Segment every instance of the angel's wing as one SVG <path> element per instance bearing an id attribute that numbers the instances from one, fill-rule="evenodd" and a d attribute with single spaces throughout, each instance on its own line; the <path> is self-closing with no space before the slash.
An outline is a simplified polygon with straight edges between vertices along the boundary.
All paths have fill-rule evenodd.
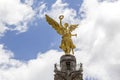
<path id="1" fill-rule="evenodd" d="M 69 29 L 71 32 L 77 28 L 78 24 L 73 24 L 75 25 L 70 25 Z"/>
<path id="2" fill-rule="evenodd" d="M 46 16 L 46 20 L 57 32 L 58 33 L 61 35 L 63 34 L 63 27 L 59 25 L 56 21 L 47 15 L 44 16 Z"/>

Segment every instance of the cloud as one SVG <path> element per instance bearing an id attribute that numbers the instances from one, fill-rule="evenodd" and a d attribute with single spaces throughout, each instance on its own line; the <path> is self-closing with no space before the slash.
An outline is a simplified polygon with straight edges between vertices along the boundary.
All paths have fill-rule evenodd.
<path id="1" fill-rule="evenodd" d="M 0 48 L 0 62 L 1 60 L 0 65 L 0 80 L 22 80 L 20 79 L 25 80 L 32 80 L 45 79 L 43 80 L 53 79 L 54 77 L 54 65 L 55 63 L 59 63 L 59 60 L 60 56 L 64 53 L 60 52 L 59 52 L 55 50 L 51 50 L 43 54 L 39 53 L 37 58 L 35 59 L 30 60 L 27 62 L 23 62 L 12 58 L 12 52 L 3 48 L 3 45 L 1 45 Z"/>
<path id="2" fill-rule="evenodd" d="M 119 51 L 120 43 L 120 16 L 120 9 L 119 11 L 120 5 L 120 1 L 110 2 L 112 1 L 107 0 L 100 2 L 96 0 L 84 0 L 84 1 L 81 8 L 80 7 L 80 11 L 84 12 L 84 18 L 80 22 L 79 18 L 75 18 L 77 15 L 75 10 L 68 7 L 69 3 L 64 3 L 60 0 L 57 0 L 52 6 L 51 10 L 48 10 L 38 15 L 43 15 L 46 13 L 58 21 L 58 19 L 56 19 L 56 15 L 57 17 L 61 14 L 64 14 L 65 16 L 64 22 L 65 21 L 72 23 L 78 23 L 79 21 L 79 28 L 74 32 L 78 34 L 77 38 L 73 38 L 74 41 L 78 49 L 76 50 L 75 51 L 75 55 L 77 59 L 77 63 L 83 62 L 84 74 L 84 79 L 86 76 L 95 78 L 98 80 L 110 80 L 114 79 L 116 80 L 120 80 L 119 74 L 120 72 L 120 54 L 119 56 L 120 50 Z M 13 58 L 14 53 L 9 50 L 6 50 L 2 44 L 0 47 L 0 59 L 2 59 L 0 63 L 0 80 L 35 80 L 39 79 L 44 80 L 53 80 L 54 76 L 53 69 L 54 71 L 54 63 L 59 63 L 59 59 L 62 54 L 63 56 L 63 52 L 60 52 L 55 50 L 51 50 L 44 53 L 39 53 L 36 59 L 33 59 L 26 62 L 20 61 Z M 46 6 L 44 2 L 42 9 L 46 9 L 47 6 Z"/>
<path id="3" fill-rule="evenodd" d="M 119 42 L 120 38 L 120 9 L 119 11 L 120 5 L 120 1 L 110 2 L 107 1 L 99 2 L 97 0 L 93 0 L 89 1 L 90 0 L 85 0 L 82 6 L 81 11 L 84 11 L 86 15 L 85 14 L 86 18 L 81 22 L 81 28 L 78 29 L 78 34 L 80 38 L 81 39 L 76 40 L 77 46 L 82 49 L 80 50 L 85 50 L 87 53 L 90 59 L 89 60 L 87 63 L 83 63 L 88 66 L 90 66 L 89 67 L 85 69 L 87 73 L 87 75 L 95 77 L 93 76 L 95 76 L 100 80 L 111 80 L 114 78 L 116 79 L 114 80 L 119 80 L 120 78 L 118 75 L 119 71 L 120 73 L 120 68 L 117 67 L 120 66 L 120 56 L 119 54 L 120 50 L 118 49 L 120 46 Z"/>
<path id="4" fill-rule="evenodd" d="M 47 14 L 51 16 L 53 18 L 59 22 L 59 18 L 57 18 L 61 15 L 64 15 L 65 16 L 63 20 L 63 22 L 66 21 L 70 23 L 75 23 L 80 20 L 77 20 L 80 18 L 76 18 L 77 14 L 76 10 L 75 10 L 71 8 L 69 8 L 69 4 L 67 3 L 63 3 L 62 0 L 58 0 L 53 4 L 52 4 L 50 9 L 48 9 L 47 4 L 48 3 L 42 3 L 40 7 L 38 8 L 39 12 L 39 15 L 37 15 L 41 18 L 44 18 L 45 16 L 45 14 Z"/>
<path id="5" fill-rule="evenodd" d="M 5 49 L 4 46 L 5 45 L 0 44 L 0 63 L 4 63 L 8 62 L 8 61 L 12 56 L 13 58 L 13 53 L 10 51 Z"/>
<path id="6" fill-rule="evenodd" d="M 9 0 L 11 1 L 5 0 L 0 0 L 0 17 L 1 15 L 0 19 L 0 23 L 1 27 L 0 30 L 0 34 L 3 35 L 3 33 L 4 33 L 8 30 L 15 30 L 21 32 L 25 32 L 27 29 L 28 28 L 27 23 L 33 18 L 34 14 L 34 12 L 31 6 L 28 5 L 20 2 L 20 0 Z M 13 26 L 15 27 L 10 27 Z"/>
<path id="7" fill-rule="evenodd" d="M 30 6 L 32 6 L 34 2 L 33 0 L 25 0 L 25 3 Z"/>
<path id="8" fill-rule="evenodd" d="M 4 35 L 3 32 L 4 34 L 7 29 L 8 29 L 4 24 L 0 23 L 0 37 Z"/>

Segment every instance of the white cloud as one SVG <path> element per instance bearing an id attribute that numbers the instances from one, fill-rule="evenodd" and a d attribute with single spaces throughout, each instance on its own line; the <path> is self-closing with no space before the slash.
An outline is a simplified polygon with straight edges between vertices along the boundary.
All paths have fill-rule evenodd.
<path id="1" fill-rule="evenodd" d="M 5 35 L 3 34 L 8 28 L 4 25 L 1 23 L 0 24 L 0 36 L 1 36 Z"/>
<path id="2" fill-rule="evenodd" d="M 0 63 L 4 63 L 9 61 L 8 60 L 13 56 L 13 53 L 8 50 L 6 50 L 4 49 L 4 45 L 1 44 L 0 47 Z"/>
<path id="3" fill-rule="evenodd" d="M 59 18 L 57 18 L 61 15 L 64 15 L 65 16 L 63 20 L 63 22 L 66 21 L 70 23 L 75 23 L 80 20 L 78 20 L 80 18 L 75 18 L 77 16 L 76 10 L 75 10 L 71 8 L 69 8 L 69 4 L 67 3 L 63 3 L 62 0 L 58 0 L 52 5 L 50 10 L 47 10 L 48 7 L 45 5 L 48 3 L 44 4 L 46 3 L 42 3 L 42 4 L 38 10 L 39 10 L 39 16 L 40 18 L 44 18 L 45 16 L 45 14 L 47 14 L 51 16 L 53 18 L 59 22 Z M 74 19 L 75 19 L 77 20 L 75 21 Z"/>
<path id="4" fill-rule="evenodd" d="M 38 10 L 38 17 L 40 18 L 44 18 L 47 5 L 46 7 L 46 3 L 42 2 L 41 1 L 39 8 L 36 9 L 37 12 Z"/>
<path id="5" fill-rule="evenodd" d="M 80 10 L 85 12 L 85 19 L 82 20 L 80 24 L 80 27 L 74 32 L 78 34 L 78 37 L 75 39 L 73 38 L 78 49 L 75 53 L 78 63 L 82 62 L 84 66 L 84 77 L 87 76 L 98 78 L 98 80 L 110 80 L 114 79 L 116 80 L 120 80 L 119 74 L 120 72 L 120 54 L 119 56 L 120 50 L 119 51 L 120 43 L 120 16 L 120 9 L 119 11 L 120 5 L 120 1 L 117 1 L 113 3 L 107 1 L 99 2 L 96 0 L 84 0 L 84 2 L 81 9 Z M 28 61 L 27 63 L 13 59 L 11 55 L 7 55 L 9 54 L 13 54 L 13 53 L 9 51 L 5 52 L 6 50 L 1 45 L 0 50 L 2 55 L 0 55 L 1 57 L 3 54 L 3 58 L 7 61 L 3 62 L 4 64 L 9 63 L 10 66 L 6 69 L 6 67 L 4 67 L 0 68 L 0 80 L 35 80 L 39 79 L 42 80 L 53 80 L 54 75 L 53 70 L 54 66 L 53 64 L 57 62 L 58 63 L 59 63 L 59 59 L 62 54 L 62 52 L 54 51 L 56 50 L 51 50 L 43 54 L 38 54 L 38 58 Z M 64 3 L 63 4 L 61 0 L 57 0 L 52 6 L 52 9 L 44 13 L 40 13 L 43 14 L 47 13 L 54 18 L 58 17 L 61 13 L 65 15 L 65 20 L 63 21 L 67 21 L 71 23 L 77 23 L 81 20 L 78 20 L 80 18 L 73 18 L 77 15 L 75 10 L 67 7 L 70 4 Z M 44 3 L 44 6 L 41 8 L 46 8 Z"/>
<path id="6" fill-rule="evenodd" d="M 20 32 L 22 32 L 26 31 L 28 26 L 25 25 L 31 20 L 31 19 L 34 15 L 34 10 L 33 12 L 32 7 L 26 4 L 21 3 L 20 0 L 8 0 L 10 1 L 6 0 L 0 0 L 0 17 L 1 15 L 0 20 L 1 28 L 0 29 L 0 33 L 3 34 L 6 30 L 16 30 Z M 15 28 L 14 28 L 6 26 L 6 24 L 9 25 L 15 25 Z M 7 27 L 7 29 L 5 28 Z"/>
<path id="7" fill-rule="evenodd" d="M 25 0 L 25 3 L 31 6 L 33 5 L 34 1 L 32 0 Z"/>
<path id="8" fill-rule="evenodd" d="M 5 62 L 0 62 L 0 80 L 22 80 L 20 79 L 25 80 L 32 80 L 45 79 L 43 80 L 53 79 L 54 77 L 54 65 L 55 63 L 59 63 L 59 60 L 60 56 L 64 53 L 56 51 L 55 50 L 51 50 L 47 52 L 44 54 L 38 54 L 38 57 L 35 59 L 29 60 L 27 63 L 23 62 L 13 59 L 12 58 L 10 54 L 11 54 L 11 52 L 3 48 L 3 45 L 1 45 L 0 50 L 0 60 L 4 61 Z"/>
<path id="9" fill-rule="evenodd" d="M 81 48 L 83 50 L 85 50 L 90 58 L 88 62 L 83 64 L 90 66 L 85 69 L 87 73 L 87 75 L 95 77 L 94 76 L 101 80 L 111 80 L 114 78 L 115 80 L 119 80 L 120 78 L 118 73 L 120 72 L 120 68 L 118 68 L 118 66 L 120 67 L 120 56 L 119 54 L 120 50 L 118 49 L 120 46 L 119 42 L 120 38 L 120 9 L 119 11 L 120 5 L 120 1 L 117 1 L 113 3 L 111 2 L 104 1 L 99 3 L 97 0 L 85 0 L 82 6 L 82 10 L 85 12 L 86 16 L 86 17 L 81 23 L 81 28 L 77 29 L 79 30 L 77 31 L 80 38 L 81 39 L 76 40 L 77 44 L 78 44 L 77 46 Z"/>

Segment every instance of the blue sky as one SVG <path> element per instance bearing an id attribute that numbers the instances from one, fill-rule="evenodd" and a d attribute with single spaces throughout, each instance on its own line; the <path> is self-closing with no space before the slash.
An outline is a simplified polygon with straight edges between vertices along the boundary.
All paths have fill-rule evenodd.
<path id="1" fill-rule="evenodd" d="M 27 60 L 31 59 L 36 58 L 38 52 L 44 52 L 50 49 L 56 49 L 61 50 L 57 47 L 60 45 L 60 41 L 61 37 L 56 33 L 57 32 L 50 27 L 52 26 L 49 26 L 45 19 L 45 17 L 41 19 L 36 17 L 35 15 L 35 19 L 33 21 L 29 22 L 27 26 L 29 26 L 29 27 L 28 31 L 27 31 L 23 33 L 17 34 L 16 35 L 17 31 L 8 31 L 6 32 L 4 37 L 1 38 L 0 43 L 3 43 L 6 47 L 8 49 L 15 53 L 14 56 L 15 59 L 26 60 Z M 51 9 L 51 5 L 55 3 L 55 0 L 35 0 L 33 5 L 32 6 L 35 10 L 39 5 L 40 7 L 41 2 L 45 2 L 47 5 L 49 11 Z M 64 3 L 69 3 L 69 8 L 73 8 L 74 9 L 78 12 L 81 4 L 82 2 L 82 0 L 77 1 L 67 0 L 63 0 Z M 21 1 L 24 3 L 24 0 Z M 53 46 L 51 45 L 54 44 Z M 35 25 L 36 24 L 38 25 Z"/>
<path id="2" fill-rule="evenodd" d="M 112 80 L 114 77 L 114 80 L 120 80 L 120 75 L 119 77 L 120 69 L 120 48 L 119 50 L 120 44 L 120 0 L 0 0 L 0 80 L 53 80 L 54 78 L 53 73 L 54 75 L 54 64 L 57 63 L 59 64 L 59 59 L 64 53 L 59 47 L 61 39 L 61 36 L 57 34 L 55 30 L 46 22 L 44 14 L 47 14 L 54 19 L 59 22 L 59 15 L 63 14 L 64 16 L 63 23 L 67 22 L 70 24 L 79 24 L 78 28 L 72 33 L 77 34 L 77 37 L 72 37 L 72 39 L 77 48 L 75 50 L 75 56 L 77 60 L 77 63 L 83 63 L 84 79 L 89 80 Z"/>
<path id="3" fill-rule="evenodd" d="M 58 42 L 57 38 L 60 38 L 52 28 L 48 25 L 47 24 L 45 20 L 40 21 L 39 19 L 38 21 L 36 21 L 38 25 L 37 26 L 33 25 L 29 25 L 30 27 L 28 31 L 23 33 L 18 34 L 17 35 L 15 30 L 15 32 L 11 32 L 11 31 L 6 32 L 5 36 L 1 38 L 1 43 L 5 43 L 4 44 L 7 48 L 15 53 L 14 56 L 15 54 L 15 58 L 22 60 L 22 59 L 24 60 L 33 59 L 31 58 L 36 58 L 38 52 L 44 52 L 49 49 L 54 48 L 58 48 L 56 47 L 51 47 L 51 42 L 55 41 L 56 39 Z"/>

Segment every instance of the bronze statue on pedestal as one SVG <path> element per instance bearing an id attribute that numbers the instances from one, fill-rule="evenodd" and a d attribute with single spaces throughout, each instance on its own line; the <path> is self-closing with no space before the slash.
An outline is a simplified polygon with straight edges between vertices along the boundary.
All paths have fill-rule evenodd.
<path id="1" fill-rule="evenodd" d="M 70 25 L 70 27 L 68 23 L 64 23 L 64 25 L 62 25 L 62 19 L 65 17 L 62 15 L 59 16 L 60 22 L 60 24 L 53 19 L 47 15 L 45 15 L 46 17 L 47 22 L 57 31 L 57 33 L 61 35 L 62 37 L 62 39 L 60 47 L 65 53 L 65 55 L 70 55 L 71 50 L 72 50 L 72 54 L 74 54 L 74 49 L 76 48 L 74 44 L 73 43 L 72 39 L 70 38 L 73 36 L 77 36 L 77 34 L 72 34 L 71 32 L 77 28 L 78 24 Z"/>

